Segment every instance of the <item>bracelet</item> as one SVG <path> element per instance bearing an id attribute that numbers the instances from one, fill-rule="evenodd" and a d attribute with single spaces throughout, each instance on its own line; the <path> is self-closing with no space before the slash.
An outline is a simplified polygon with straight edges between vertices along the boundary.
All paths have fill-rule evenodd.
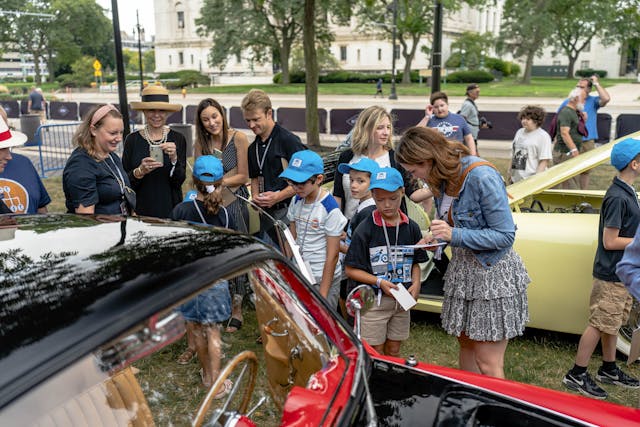
<path id="1" fill-rule="evenodd" d="M 382 280 L 382 278 L 378 277 L 376 280 L 376 286 L 379 287 L 380 287 Z"/>
<path id="2" fill-rule="evenodd" d="M 580 151 L 576 148 L 574 148 L 570 150 L 570 153 L 576 152 Z"/>
<path id="3" fill-rule="evenodd" d="M 141 179 L 144 175 L 141 170 L 140 167 L 138 167 L 133 170 L 133 176 L 137 179 Z"/>

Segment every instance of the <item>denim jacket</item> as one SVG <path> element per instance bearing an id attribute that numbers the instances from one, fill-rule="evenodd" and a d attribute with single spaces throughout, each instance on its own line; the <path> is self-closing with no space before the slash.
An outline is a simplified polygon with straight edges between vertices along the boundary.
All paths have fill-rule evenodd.
<path id="1" fill-rule="evenodd" d="M 463 247 L 472 250 L 477 260 L 487 269 L 496 264 L 508 251 L 512 247 L 515 237 L 515 226 L 509 205 L 505 186 L 502 178 L 498 171 L 488 166 L 479 166 L 469 172 L 462 186 L 458 197 L 453 200 L 451 208 L 454 225 L 452 232 L 451 246 Z M 474 156 L 466 156 L 461 159 L 461 173 L 472 163 L 484 160 Z M 436 206 L 440 206 L 442 202 L 442 195 L 436 201 Z M 444 194 L 444 184 L 440 194 Z"/>

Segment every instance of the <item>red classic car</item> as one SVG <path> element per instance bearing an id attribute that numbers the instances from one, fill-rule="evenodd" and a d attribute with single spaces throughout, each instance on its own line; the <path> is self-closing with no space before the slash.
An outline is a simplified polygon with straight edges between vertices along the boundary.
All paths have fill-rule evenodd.
<path id="1" fill-rule="evenodd" d="M 639 425 L 639 411 L 609 403 L 405 359 L 383 357 L 372 350 L 334 310 L 328 307 L 291 261 L 272 248 L 251 237 L 219 229 L 143 218 L 61 215 L 16 217 L 0 229 L 0 424 L 8 426 L 126 425 L 327 426 L 359 425 L 490 426 L 546 426 Z M 176 358 L 184 349 L 184 323 L 174 308 L 217 283 L 245 274 L 252 288 L 255 310 L 246 310 L 243 327 L 237 333 L 224 335 L 225 368 L 210 389 L 202 387 L 196 360 L 187 365 L 176 364 Z M 367 289 L 357 289 L 350 300 L 354 314 L 367 307 Z M 225 399 L 213 399 L 228 376 L 235 384 Z"/>

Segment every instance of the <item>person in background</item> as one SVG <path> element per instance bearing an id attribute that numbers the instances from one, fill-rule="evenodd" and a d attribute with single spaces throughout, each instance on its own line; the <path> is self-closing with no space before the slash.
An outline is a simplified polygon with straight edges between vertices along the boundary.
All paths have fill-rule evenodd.
<path id="1" fill-rule="evenodd" d="M 291 200 L 287 213 L 290 230 L 300 249 L 301 256 L 305 263 L 309 266 L 319 292 L 326 300 L 331 308 L 337 308 L 342 268 L 339 258 L 340 239 L 347 220 L 342 214 L 336 201 L 330 193 L 321 187 L 324 171 L 323 160 L 318 154 L 310 150 L 303 150 L 293 154 L 287 168 L 279 175 L 295 190 L 295 195 Z"/>
<path id="2" fill-rule="evenodd" d="M 288 224 L 287 216 L 288 202 L 295 193 L 294 189 L 287 185 L 286 181 L 278 176 L 286 169 L 293 153 L 306 149 L 299 138 L 275 122 L 273 118 L 273 110 L 270 98 L 264 91 L 257 89 L 252 89 L 243 99 L 241 103 L 242 114 L 248 126 L 256 136 L 248 149 L 248 166 L 251 183 L 251 193 L 253 202 L 264 210 L 276 220 L 280 220 Z M 279 246 L 279 239 L 272 220 L 260 215 L 260 238 L 264 239 L 274 245 Z"/>
<path id="3" fill-rule="evenodd" d="M 488 127 L 486 123 L 481 121 L 480 114 L 475 102 L 479 98 L 480 92 L 479 84 L 473 83 L 467 86 L 466 91 L 467 98 L 463 102 L 460 110 L 458 114 L 464 118 L 470 127 L 471 133 L 475 143 L 476 151 L 478 147 L 478 134 L 480 129 Z"/>
<path id="4" fill-rule="evenodd" d="M 521 122 L 522 128 L 516 132 L 512 145 L 512 157 L 511 168 L 508 175 L 508 181 L 514 183 L 529 177 L 546 169 L 552 157 L 552 146 L 551 139 L 548 133 L 541 127 L 544 122 L 545 114 L 544 109 L 538 106 L 529 105 L 522 108 L 518 114 L 518 118 Z"/>
<path id="5" fill-rule="evenodd" d="M 191 334 L 196 353 L 201 366 L 200 374 L 203 386 L 209 389 L 218 377 L 221 369 L 222 347 L 220 324 L 229 318 L 231 314 L 231 298 L 228 286 L 228 282 L 223 280 L 215 284 L 178 308 L 187 322 L 187 329 Z M 233 217 L 222 205 L 222 195 L 214 189 L 220 186 L 223 178 L 223 166 L 221 161 L 212 155 L 202 155 L 195 160 L 193 170 L 193 182 L 198 194 L 195 198 L 178 204 L 172 211 L 171 220 L 184 220 L 196 223 L 226 228 L 234 229 Z M 234 384 L 229 380 L 225 380 L 224 387 L 215 395 L 214 399 L 219 399 L 228 394 Z"/>
<path id="6" fill-rule="evenodd" d="M 142 111 L 145 118 L 145 126 L 140 130 L 127 135 L 124 143 L 123 158 L 123 164 L 133 188 L 137 195 L 136 214 L 168 219 L 172 211 L 173 207 L 182 201 L 182 185 L 186 177 L 186 139 L 182 134 L 170 129 L 166 124 L 168 115 L 181 109 L 182 105 L 169 103 L 169 94 L 166 88 L 154 85 L 150 85 L 143 89 L 140 102 L 132 102 L 131 107 L 135 110 Z"/>
<path id="7" fill-rule="evenodd" d="M 580 339 L 574 365 L 562 379 L 562 383 L 568 388 L 597 399 L 605 399 L 609 395 L 590 376 L 587 369 L 591 357 L 598 343 L 602 343 L 602 364 L 595 377 L 598 382 L 634 389 L 640 388 L 640 381 L 621 370 L 616 364 L 616 345 L 619 329 L 627 323 L 631 310 L 633 299 L 616 273 L 616 265 L 621 261 L 625 249 L 631 242 L 640 222 L 640 206 L 633 183 L 640 175 L 640 141 L 630 138 L 616 144 L 611 150 L 611 164 L 619 171 L 605 195 L 601 206 L 598 233 L 598 242 L 593 265 L 593 281 L 589 304 L 590 311 L 588 324 Z"/>
<path id="8" fill-rule="evenodd" d="M 9 129 L 7 121 L 3 119 L 4 120 L 0 120 L 0 173 L 3 173 L 6 167 L 13 157 L 11 151 L 12 147 L 24 144 L 27 140 L 27 136 L 21 132 L 13 131 Z M 6 203 L 7 201 L 7 195 L 2 191 L 2 200 L 0 200 L 0 214 L 13 213 L 13 210 L 8 207 Z"/>
<path id="9" fill-rule="evenodd" d="M 587 135 L 582 136 L 582 143 L 580 149 L 580 154 L 589 151 L 595 148 L 595 144 L 599 138 L 597 126 L 597 113 L 598 109 L 604 107 L 610 102 L 611 98 L 606 89 L 600 84 L 598 75 L 594 74 L 589 78 L 581 78 L 575 87 L 584 91 L 584 112 L 586 115 L 585 125 L 586 124 Z M 580 189 L 587 189 L 589 182 L 589 171 L 585 171 L 579 177 L 579 185 Z M 570 99 L 565 99 L 558 109 L 559 113 L 568 103 Z M 590 94 L 594 86 L 597 92 L 596 96 Z"/>
<path id="10" fill-rule="evenodd" d="M 63 188 L 65 196 L 67 213 L 100 214 L 115 215 L 132 213 L 134 206 L 130 206 L 125 193 L 129 187 L 129 180 L 119 157 L 115 152 L 122 141 L 124 128 L 122 115 L 111 103 L 94 107 L 89 111 L 73 136 L 73 143 L 76 147 L 71 154 L 66 163 L 63 173 Z"/>
<path id="11" fill-rule="evenodd" d="M 579 131 L 579 125 L 580 119 L 578 114 L 584 115 L 584 91 L 578 88 L 574 88 L 569 94 L 569 102 L 560 111 L 557 116 L 557 128 L 552 156 L 554 165 L 557 165 L 571 158 L 579 156 L 582 146 L 582 136 Z M 571 186 L 580 187 L 574 178 L 561 183 L 561 188 L 568 188 Z"/>
<path id="12" fill-rule="evenodd" d="M 395 161 L 393 147 L 393 128 L 391 115 L 381 106 L 370 106 L 360 113 L 354 126 L 351 146 L 340 154 L 338 162 L 351 165 L 363 158 L 368 158 L 375 161 L 381 167 L 393 167 L 399 170 L 403 175 L 407 194 L 413 193 L 413 187 L 407 174 Z M 351 219 L 360 201 L 353 198 L 350 189 L 350 179 L 349 174 L 344 174 L 337 170 L 334 179 L 333 194 L 346 218 Z M 406 206 L 403 200 L 402 208 L 406 213 Z"/>
<path id="13" fill-rule="evenodd" d="M 223 200 L 230 198 L 230 203 L 225 206 L 233 218 L 239 232 L 248 233 L 249 215 L 247 206 L 243 199 L 249 199 L 249 193 L 246 185 L 248 181 L 248 139 L 244 133 L 230 128 L 223 108 L 215 99 L 207 98 L 199 103 L 196 112 L 196 138 L 194 146 L 194 155 L 196 159 L 202 155 L 214 155 L 222 160 L 225 173 L 220 186 L 218 187 L 223 196 Z M 243 275 L 231 281 L 230 285 L 233 297 L 233 312 L 225 332 L 234 332 L 240 329 L 243 321 L 242 308 L 242 302 L 245 294 L 249 291 L 246 276 Z M 241 196 L 241 199 L 230 197 L 234 195 Z"/>
<path id="14" fill-rule="evenodd" d="M 516 229 L 502 176 L 490 163 L 470 154 L 470 150 L 459 142 L 449 140 L 433 129 L 417 126 L 406 130 L 397 145 L 396 156 L 398 162 L 416 178 L 424 180 L 435 195 L 436 217 L 430 225 L 431 236 L 425 238 L 427 243 L 445 242 L 451 246 L 452 258 L 444 277 L 444 297 L 441 316 L 443 328 L 450 334 L 456 336 L 460 345 L 459 364 L 461 369 L 504 379 L 504 355 L 510 339 L 523 334 L 528 317 L 527 286 L 530 280 L 521 258 L 513 249 Z M 439 256 L 439 247 L 434 256 Z"/>
<path id="15" fill-rule="evenodd" d="M 43 94 L 42 89 L 32 86 L 27 103 L 27 109 L 30 114 L 35 114 L 39 115 L 40 119 L 40 124 L 43 125 L 46 123 L 46 101 Z"/>
<path id="16" fill-rule="evenodd" d="M 37 213 L 42 214 L 47 213 L 47 205 L 52 201 L 33 164 L 29 158 L 20 154 L 12 153 L 8 149 L 6 153 L 9 156 L 0 168 L 0 192 L 2 195 L 2 200 L 9 208 L 13 213 L 22 214 L 33 214 Z M 0 105 L 0 116 L 7 126 L 9 124 L 6 111 Z M 26 141 L 26 135 L 13 131 L 13 135 L 22 135 Z"/>
<path id="17" fill-rule="evenodd" d="M 369 188 L 375 202 L 375 210 L 362 221 L 355 230 L 345 260 L 345 272 L 350 279 L 359 284 L 369 284 L 377 293 L 377 304 L 362 316 L 361 330 L 362 338 L 381 354 L 399 357 L 401 343 L 409 338 L 410 314 L 394 298 L 391 290 L 404 286 L 416 301 L 421 288 L 419 263 L 428 261 L 424 250 L 406 247 L 418 243 L 423 236 L 417 223 L 407 217 L 400 209 L 400 203 L 404 194 L 404 181 L 398 170 L 388 167 L 378 169 L 372 176 Z"/>
<path id="18" fill-rule="evenodd" d="M 425 117 L 416 126 L 424 126 L 435 129 L 443 135 L 446 139 L 459 141 L 468 147 L 471 155 L 477 155 L 475 143 L 470 127 L 462 116 L 449 112 L 448 96 L 443 92 L 433 92 L 430 97 L 430 102 L 425 109 Z"/>
<path id="19" fill-rule="evenodd" d="M 374 98 L 380 95 L 381 99 L 384 95 L 383 94 L 382 86 L 383 82 L 382 78 L 378 78 L 378 79 L 376 82 L 376 92 L 374 96 Z"/>

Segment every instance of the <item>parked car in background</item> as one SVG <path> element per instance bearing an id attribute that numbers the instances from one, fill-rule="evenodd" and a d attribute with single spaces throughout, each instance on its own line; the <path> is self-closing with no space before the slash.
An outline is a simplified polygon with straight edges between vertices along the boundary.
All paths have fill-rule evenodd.
<path id="1" fill-rule="evenodd" d="M 0 233 L 0 422 L 6 426 L 129 425 L 301 426 L 400 425 L 442 426 L 447 425 L 625 426 L 640 424 L 640 410 L 406 359 L 383 357 L 362 341 L 312 287 L 288 258 L 249 236 L 225 230 L 147 218 L 63 215 L 5 217 Z M 179 365 L 175 360 L 184 348 L 184 323 L 175 308 L 216 284 L 246 274 L 255 296 L 255 312 L 247 311 L 242 330 L 225 339 L 226 367 L 209 390 L 201 385 L 197 364 Z M 352 294 L 352 307 L 367 307 L 372 300 L 364 289 Z M 235 386 L 225 399 L 213 400 L 225 378 L 231 378 Z M 262 344 L 254 343 L 258 334 Z"/>

